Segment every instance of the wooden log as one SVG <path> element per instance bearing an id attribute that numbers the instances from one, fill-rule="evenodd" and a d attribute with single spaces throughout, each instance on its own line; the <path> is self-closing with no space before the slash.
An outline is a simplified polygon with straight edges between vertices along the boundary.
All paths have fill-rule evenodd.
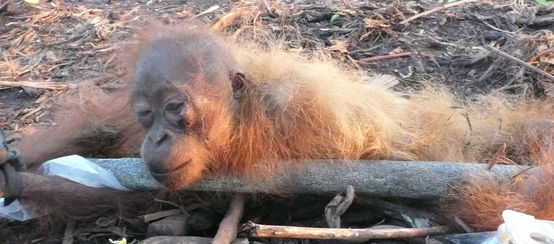
<path id="1" fill-rule="evenodd" d="M 287 169 L 288 174 L 273 177 L 274 179 L 261 182 L 251 182 L 236 178 L 207 178 L 192 185 L 187 189 L 198 191 L 214 191 L 248 193 L 264 193 L 277 192 L 323 194 L 336 194 L 342 192 L 348 185 L 352 185 L 358 194 L 379 197 L 398 197 L 418 199 L 432 199 L 440 197 L 447 193 L 449 186 L 455 185 L 471 177 L 486 177 L 500 182 L 509 180 L 514 176 L 528 169 L 527 167 L 504 165 L 495 165 L 488 171 L 488 164 L 472 163 L 395 161 L 362 161 L 315 160 L 298 163 L 282 162 L 283 166 Z M 123 185 L 129 188 L 141 190 L 148 189 L 158 189 L 160 185 L 149 174 L 141 159 L 135 158 L 121 158 L 119 159 L 90 159 L 95 163 L 113 172 Z"/>

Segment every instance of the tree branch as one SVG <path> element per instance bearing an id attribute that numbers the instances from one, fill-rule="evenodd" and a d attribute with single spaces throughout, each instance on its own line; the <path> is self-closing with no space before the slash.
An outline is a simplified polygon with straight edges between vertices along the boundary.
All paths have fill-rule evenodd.
<path id="1" fill-rule="evenodd" d="M 254 193 L 269 193 L 273 192 L 325 194 L 336 194 L 344 191 L 347 186 L 351 185 L 356 189 L 357 193 L 377 197 L 398 197 L 420 199 L 431 199 L 440 197 L 447 193 L 450 187 L 459 184 L 470 177 L 485 177 L 499 182 L 511 180 L 516 175 L 528 169 L 528 167 L 507 165 L 495 165 L 488 171 L 488 164 L 472 163 L 433 162 L 393 161 L 351 161 L 315 160 L 314 161 L 292 162 L 285 161 L 281 163 L 287 173 L 282 175 L 277 174 L 270 179 L 265 179 L 254 182 L 238 178 L 212 178 L 208 177 L 190 186 L 188 190 Z M 92 159 L 92 161 L 113 172 L 123 185 L 132 189 L 154 189 L 159 188 L 159 184 L 149 174 L 141 159 L 135 158 L 123 158 L 119 159 Z"/>

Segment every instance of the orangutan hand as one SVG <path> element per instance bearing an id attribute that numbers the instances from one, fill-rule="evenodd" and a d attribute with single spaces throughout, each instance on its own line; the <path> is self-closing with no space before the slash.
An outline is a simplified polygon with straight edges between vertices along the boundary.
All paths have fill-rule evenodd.
<path id="1" fill-rule="evenodd" d="M 6 142 L 5 137 L 2 131 L 0 129 L 0 197 L 4 197 L 4 205 L 8 205 L 16 199 L 18 198 L 21 193 L 22 189 L 22 181 L 21 176 L 19 173 L 20 171 L 24 171 L 26 167 L 20 160 L 20 155 L 19 151 L 15 150 L 8 150 Z"/>

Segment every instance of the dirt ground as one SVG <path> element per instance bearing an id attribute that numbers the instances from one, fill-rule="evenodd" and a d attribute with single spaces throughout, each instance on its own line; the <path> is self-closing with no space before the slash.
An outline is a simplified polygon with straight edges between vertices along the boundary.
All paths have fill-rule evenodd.
<path id="1" fill-rule="evenodd" d="M 38 5 L 15 0 L 8 2 L 7 9 L 0 9 L 0 127 L 8 133 L 8 142 L 18 140 L 21 132 L 34 130 L 36 126 L 52 124 L 49 115 L 53 99 L 85 82 L 91 82 L 106 89 L 116 89 L 123 75 L 117 65 L 116 52 L 120 44 L 132 41 L 133 30 L 149 19 L 170 23 L 186 24 L 190 18 L 197 18 L 208 24 L 214 24 L 212 28 L 238 38 L 256 39 L 260 44 L 282 41 L 288 49 L 303 52 L 322 51 L 340 61 L 371 74 L 393 74 L 401 82 L 396 88 L 415 87 L 423 80 L 444 83 L 461 95 L 468 97 L 491 92 L 524 93 L 534 96 L 549 96 L 554 80 L 490 52 L 485 46 L 492 46 L 547 73 L 554 74 L 554 4 L 547 1 L 519 0 L 507 0 L 470 2 L 428 14 L 407 22 L 409 17 L 455 1 L 420 0 L 416 1 L 379 0 L 375 1 L 347 0 L 309 1 L 293 0 L 272 1 L 208 0 L 166 0 L 113 1 L 107 0 L 75 1 L 41 1 Z M 107 239 L 126 237 L 130 240 L 144 239 L 144 223 L 132 225 L 136 220 L 123 221 L 101 216 L 97 221 L 76 224 L 74 243 L 107 243 Z M 0 223 L 0 238 L 15 243 L 59 243 L 64 236 L 63 229 L 49 233 L 34 231 L 35 224 Z M 281 198 L 277 201 L 286 202 L 284 210 L 310 213 L 288 213 L 290 221 L 273 221 L 281 224 L 301 223 L 306 225 L 319 221 L 313 211 L 321 211 L 330 197 L 315 199 L 323 205 L 311 206 L 294 205 L 294 199 Z M 378 223 L 377 219 L 393 219 L 383 209 L 369 220 L 356 222 L 367 226 Z M 332 243 L 283 240 L 259 240 L 264 243 Z M 195 234 L 209 236 L 214 230 L 210 229 Z M 212 211 L 208 215 L 220 216 L 224 212 Z M 272 204 L 276 199 L 265 199 L 265 204 Z M 293 214 L 304 220 L 295 220 Z M 384 205 L 376 204 L 381 210 Z"/>

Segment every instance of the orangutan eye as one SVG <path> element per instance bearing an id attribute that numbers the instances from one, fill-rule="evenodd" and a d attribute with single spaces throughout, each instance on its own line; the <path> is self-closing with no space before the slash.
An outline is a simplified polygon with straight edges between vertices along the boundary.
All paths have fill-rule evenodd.
<path id="1" fill-rule="evenodd" d="M 184 103 L 181 101 L 172 101 L 165 104 L 165 111 L 174 114 L 179 114 L 181 113 L 184 106 Z"/>
<path id="2" fill-rule="evenodd" d="M 153 116 L 152 111 L 148 110 L 139 110 L 135 112 L 138 120 L 145 128 L 149 128 L 152 125 L 153 121 Z"/>
<path id="3" fill-rule="evenodd" d="M 147 128 L 150 127 L 153 121 L 153 114 L 150 105 L 147 103 L 139 101 L 138 101 L 133 104 L 133 109 L 135 112 L 137 118 L 142 125 Z"/>
<path id="4" fill-rule="evenodd" d="M 145 110 L 141 111 L 136 111 L 137 116 L 140 117 L 145 117 L 151 114 L 151 111 L 149 110 Z"/>

